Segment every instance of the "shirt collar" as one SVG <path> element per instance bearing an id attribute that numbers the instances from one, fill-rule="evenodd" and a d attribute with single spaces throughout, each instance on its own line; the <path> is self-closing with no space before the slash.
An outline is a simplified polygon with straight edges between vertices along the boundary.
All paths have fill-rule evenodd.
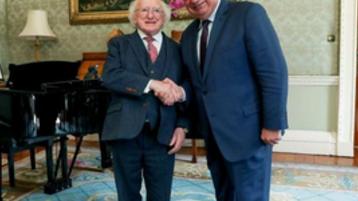
<path id="1" fill-rule="evenodd" d="M 211 21 L 209 22 L 214 22 L 216 15 L 218 9 L 221 2 L 221 0 L 218 0 L 217 4 L 214 10 L 210 16 L 209 16 L 207 20 Z M 201 30 L 202 26 L 202 23 L 200 23 L 199 27 Z"/>
<path id="2" fill-rule="evenodd" d="M 158 33 L 152 36 L 154 39 L 154 41 L 159 43 L 160 45 L 163 39 L 163 36 L 160 30 Z M 137 29 L 139 35 L 142 40 L 144 40 L 145 36 L 146 38 L 147 36 L 144 32 L 139 29 Z"/>
<path id="3" fill-rule="evenodd" d="M 213 12 L 209 17 L 208 20 L 211 20 L 209 21 L 213 22 L 216 16 L 217 11 L 221 2 L 221 0 L 218 0 L 218 2 Z"/>

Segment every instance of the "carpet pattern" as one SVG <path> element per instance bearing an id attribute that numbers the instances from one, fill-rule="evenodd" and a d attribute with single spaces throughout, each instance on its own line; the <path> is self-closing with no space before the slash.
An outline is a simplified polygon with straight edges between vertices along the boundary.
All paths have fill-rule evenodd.
<path id="1" fill-rule="evenodd" d="M 116 200 L 115 188 L 112 171 L 108 169 L 104 171 L 99 171 L 100 158 L 97 152 L 83 150 L 76 165 L 81 168 L 76 168 L 73 173 L 73 187 L 64 191 L 51 195 L 47 195 L 43 193 L 42 185 L 46 181 L 45 170 L 42 157 L 37 157 L 40 159 L 37 164 L 38 168 L 30 171 L 28 159 L 16 163 L 16 188 L 12 188 L 8 187 L 7 176 L 7 171 L 3 167 L 4 200 L 9 201 L 17 200 L 22 201 L 112 201 Z M 349 201 L 358 200 L 358 168 L 324 166 L 302 165 L 286 163 L 273 164 L 272 176 L 271 201 L 331 201 L 335 200 Z M 204 161 L 194 164 L 177 159 L 175 167 L 175 174 L 172 191 L 172 201 L 215 201 L 214 190 L 210 178 L 210 174 Z M 144 187 L 141 193 L 145 194 Z"/>

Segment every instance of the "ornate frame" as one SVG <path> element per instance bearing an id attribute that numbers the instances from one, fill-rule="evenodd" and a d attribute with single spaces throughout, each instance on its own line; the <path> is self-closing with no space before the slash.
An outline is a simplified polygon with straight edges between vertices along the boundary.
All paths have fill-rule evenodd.
<path id="1" fill-rule="evenodd" d="M 79 1 L 81 0 L 69 0 L 69 20 L 71 25 L 90 24 L 108 23 L 121 22 L 128 22 L 128 10 L 104 11 L 82 12 L 80 12 L 79 7 Z M 172 15 L 172 20 L 178 20 L 189 19 L 190 17 L 189 13 L 187 12 L 185 8 L 181 7 L 182 8 L 173 8 L 172 12 L 173 16 Z M 169 1 L 175 1 L 173 0 L 166 0 Z"/>
<path id="2" fill-rule="evenodd" d="M 89 24 L 107 23 L 120 22 L 128 22 L 128 14 L 127 10 L 110 11 L 88 12 L 84 13 L 79 11 L 79 0 L 69 0 L 69 11 L 70 17 L 69 15 L 70 25 Z"/>

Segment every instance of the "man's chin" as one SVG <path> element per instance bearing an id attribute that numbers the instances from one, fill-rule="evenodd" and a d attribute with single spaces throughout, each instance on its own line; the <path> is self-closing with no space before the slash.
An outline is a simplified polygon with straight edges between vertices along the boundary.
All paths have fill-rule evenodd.
<path id="1" fill-rule="evenodd" d="M 202 19 L 206 19 L 207 17 L 207 16 L 206 12 L 200 12 L 200 9 L 199 11 L 189 12 L 194 18 Z"/>
<path id="2" fill-rule="evenodd" d="M 153 35 L 157 34 L 160 30 L 161 29 L 145 29 L 147 30 L 142 30 L 143 32 L 149 35 Z"/>

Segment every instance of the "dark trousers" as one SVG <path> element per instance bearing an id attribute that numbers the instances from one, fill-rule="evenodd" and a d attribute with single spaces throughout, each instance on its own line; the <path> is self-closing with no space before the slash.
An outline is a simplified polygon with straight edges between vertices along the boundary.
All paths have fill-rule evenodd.
<path id="1" fill-rule="evenodd" d="M 235 162 L 230 162 L 226 160 L 221 153 L 211 133 L 209 135 L 205 137 L 205 141 L 207 150 L 207 158 L 208 166 L 210 170 L 215 189 L 216 197 L 217 201 L 269 201 L 270 182 L 271 174 L 272 150 L 272 145 L 265 145 L 261 147 L 249 158 Z M 240 152 L 240 147 L 238 147 L 236 151 Z"/>
<path id="2" fill-rule="evenodd" d="M 118 201 L 141 201 L 142 199 L 140 192 L 142 182 L 142 178 L 144 178 L 145 185 L 147 193 L 146 196 L 148 201 L 169 201 L 171 192 L 174 164 L 174 155 L 168 155 L 169 147 L 158 143 L 155 132 L 150 131 L 149 126 L 146 124 L 140 134 L 133 139 L 125 140 L 117 140 L 110 143 L 113 154 L 113 166 L 118 197 Z"/>

